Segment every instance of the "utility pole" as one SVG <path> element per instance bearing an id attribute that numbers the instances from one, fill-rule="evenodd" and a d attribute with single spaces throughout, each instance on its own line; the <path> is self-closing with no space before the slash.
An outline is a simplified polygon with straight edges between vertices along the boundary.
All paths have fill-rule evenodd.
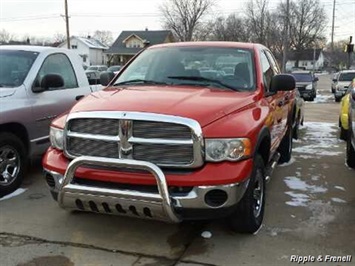
<path id="1" fill-rule="evenodd" d="M 334 0 L 333 5 L 333 9 L 332 24 L 331 40 L 331 49 L 333 53 L 334 51 L 334 30 L 335 16 L 335 12 L 336 0 Z"/>
<path id="2" fill-rule="evenodd" d="M 65 1 L 65 14 L 66 30 L 67 46 L 67 47 L 69 50 L 71 46 L 70 45 L 70 40 L 69 25 L 68 7 L 68 5 L 67 0 L 63 0 Z"/>
<path id="3" fill-rule="evenodd" d="M 283 42 L 283 53 L 282 68 L 282 72 L 286 72 L 287 53 L 288 49 L 288 45 L 289 29 L 289 0 L 286 0 L 286 13 L 285 28 L 285 32 Z"/>

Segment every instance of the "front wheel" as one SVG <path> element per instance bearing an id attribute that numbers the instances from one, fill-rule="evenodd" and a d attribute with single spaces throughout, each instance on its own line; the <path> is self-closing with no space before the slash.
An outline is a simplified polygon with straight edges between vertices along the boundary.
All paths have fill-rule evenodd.
<path id="1" fill-rule="evenodd" d="M 264 214 L 265 202 L 265 168 L 263 160 L 261 156 L 257 154 L 254 160 L 254 164 L 252 174 L 249 180 L 248 187 L 244 195 L 238 204 L 237 208 L 228 219 L 229 224 L 232 230 L 239 233 L 254 233 L 261 227 L 263 219 Z"/>
<path id="2" fill-rule="evenodd" d="M 20 139 L 14 135 L 10 133 L 0 133 L 0 197 L 8 194 L 16 190 L 21 184 L 23 177 L 26 164 L 26 151 L 24 145 Z"/>

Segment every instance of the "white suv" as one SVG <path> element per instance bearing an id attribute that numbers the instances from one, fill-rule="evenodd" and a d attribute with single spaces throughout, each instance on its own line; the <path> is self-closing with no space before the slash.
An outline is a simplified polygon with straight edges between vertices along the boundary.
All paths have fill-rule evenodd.
<path id="1" fill-rule="evenodd" d="M 335 84 L 335 90 L 334 95 L 336 103 L 337 102 L 339 102 L 344 95 L 345 95 L 347 90 L 350 83 L 355 77 L 355 70 L 344 70 L 339 72 L 335 79 L 333 79 L 333 81 Z"/>

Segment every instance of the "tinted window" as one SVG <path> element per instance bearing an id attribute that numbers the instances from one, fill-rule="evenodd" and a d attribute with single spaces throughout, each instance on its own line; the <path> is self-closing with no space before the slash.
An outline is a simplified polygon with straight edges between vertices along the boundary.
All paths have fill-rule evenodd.
<path id="1" fill-rule="evenodd" d="M 40 84 L 40 80 L 47 74 L 57 74 L 59 75 L 63 78 L 64 82 L 64 88 L 74 88 L 78 87 L 76 76 L 72 66 L 69 60 L 66 55 L 62 54 L 55 54 L 47 57 L 44 62 L 39 72 L 36 85 Z"/>
<path id="2" fill-rule="evenodd" d="M 274 75 L 274 73 L 267 57 L 264 52 L 265 51 L 261 51 L 260 55 L 261 57 L 261 62 L 263 74 L 263 79 L 266 92 L 267 91 L 269 91 L 272 78 Z"/>
<path id="3" fill-rule="evenodd" d="M 33 63 L 38 56 L 37 52 L 24 51 L 4 50 L 0 50 L 0 65 L 1 63 L 0 72 L 0 90 L 2 86 L 3 87 L 16 87 L 21 85 L 25 79 Z"/>
<path id="4" fill-rule="evenodd" d="M 252 51 L 246 49 L 211 47 L 170 47 L 166 48 L 157 48 L 149 49 L 141 53 L 121 74 L 115 83 L 126 82 L 130 80 L 141 79 L 170 84 L 175 85 L 188 85 L 218 88 L 225 89 L 228 87 L 238 90 L 251 90 L 255 89 L 255 77 Z"/>

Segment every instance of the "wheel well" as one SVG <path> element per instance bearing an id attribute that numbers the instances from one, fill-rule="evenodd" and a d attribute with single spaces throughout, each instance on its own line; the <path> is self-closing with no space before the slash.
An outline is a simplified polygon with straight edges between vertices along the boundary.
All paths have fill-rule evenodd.
<path id="1" fill-rule="evenodd" d="M 0 133 L 2 132 L 6 132 L 11 133 L 18 137 L 23 143 L 25 147 L 27 152 L 29 151 L 29 141 L 28 134 L 26 129 L 22 124 L 16 123 L 6 123 L 8 124 L 4 124 L 0 125 Z"/>
<path id="2" fill-rule="evenodd" d="M 257 153 L 261 155 L 263 159 L 264 163 L 264 165 L 267 165 L 269 160 L 271 144 L 270 138 L 266 137 L 264 137 L 260 143 L 260 144 L 257 150 Z"/>

